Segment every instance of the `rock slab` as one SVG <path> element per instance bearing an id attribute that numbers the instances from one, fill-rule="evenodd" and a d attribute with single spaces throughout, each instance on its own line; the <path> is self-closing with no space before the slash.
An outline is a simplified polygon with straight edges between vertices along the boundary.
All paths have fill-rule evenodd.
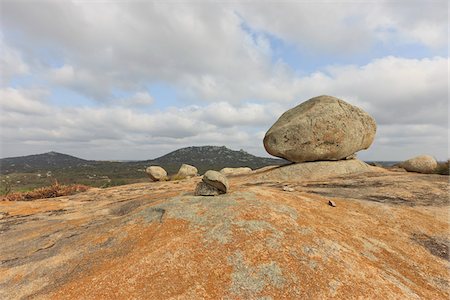
<path id="1" fill-rule="evenodd" d="M 317 96 L 285 112 L 273 125 L 267 132 L 264 138 L 264 147 L 269 154 L 286 159 L 292 162 L 301 162 L 327 160 L 342 160 L 361 150 L 369 148 L 374 139 L 376 131 L 376 124 L 374 119 L 361 109 L 333 96 Z"/>
<path id="2" fill-rule="evenodd" d="M 299 181 L 307 181 L 331 177 L 352 174 L 371 172 L 379 168 L 369 166 L 369 165 L 357 159 L 350 160 L 328 161 L 309 162 L 289 164 L 282 166 L 276 167 L 258 172 L 254 176 L 255 180 L 267 180 L 288 182 Z"/>
<path id="3" fill-rule="evenodd" d="M 427 174 L 434 173 L 438 165 L 436 160 L 432 156 L 428 155 L 421 155 L 407 160 L 398 165 L 407 171 L 412 172 L 424 173 Z"/>

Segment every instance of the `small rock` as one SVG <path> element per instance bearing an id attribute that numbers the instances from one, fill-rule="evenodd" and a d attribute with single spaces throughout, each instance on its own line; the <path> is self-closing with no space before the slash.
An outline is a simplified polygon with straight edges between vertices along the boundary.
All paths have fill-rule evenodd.
<path id="1" fill-rule="evenodd" d="M 208 184 L 204 182 L 199 182 L 196 187 L 194 194 L 197 196 L 216 196 L 224 193 L 215 187 Z"/>
<path id="2" fill-rule="evenodd" d="M 204 175 L 202 179 L 207 184 L 215 187 L 221 191 L 225 193 L 226 193 L 229 187 L 227 178 L 222 174 L 219 172 L 211 170 L 208 170 Z"/>
<path id="3" fill-rule="evenodd" d="M 293 192 L 296 190 L 288 186 L 284 186 L 283 189 L 283 191 L 289 192 Z"/>
<path id="4" fill-rule="evenodd" d="M 328 205 L 333 206 L 331 207 L 336 207 L 336 205 L 334 201 L 330 200 L 328 201 Z"/>
<path id="5" fill-rule="evenodd" d="M 152 181 L 162 181 L 167 180 L 167 173 L 162 167 L 158 166 L 151 166 L 146 169 L 147 176 L 148 175 Z"/>

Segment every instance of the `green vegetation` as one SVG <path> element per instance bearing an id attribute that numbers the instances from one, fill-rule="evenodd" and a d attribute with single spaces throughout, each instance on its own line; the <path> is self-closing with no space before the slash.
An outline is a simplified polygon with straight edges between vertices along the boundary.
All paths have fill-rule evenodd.
<path id="1" fill-rule="evenodd" d="M 52 185 L 55 180 L 64 185 L 80 184 L 88 186 L 104 188 L 114 186 L 149 181 L 145 169 L 151 165 L 159 165 L 167 171 L 171 180 L 181 180 L 176 175 L 181 165 L 185 163 L 195 166 L 201 174 L 210 169 L 219 170 L 225 167 L 241 167 L 245 166 L 254 169 L 270 165 L 282 164 L 286 162 L 279 159 L 257 157 L 242 150 L 236 151 L 224 147 L 212 146 L 204 146 L 200 147 L 190 147 L 179 149 L 153 160 L 130 162 L 104 161 L 90 161 L 64 154 L 53 152 L 29 156 L 0 159 L 0 194 L 4 195 L 13 192 L 25 192 L 38 188 Z"/>

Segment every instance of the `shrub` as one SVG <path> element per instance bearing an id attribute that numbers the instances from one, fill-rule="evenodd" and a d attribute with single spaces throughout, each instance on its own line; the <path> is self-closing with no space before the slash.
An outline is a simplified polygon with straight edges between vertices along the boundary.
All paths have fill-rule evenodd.
<path id="1" fill-rule="evenodd" d="M 29 201 L 38 199 L 49 198 L 71 195 L 86 191 L 91 187 L 77 184 L 73 185 L 60 185 L 57 181 L 53 185 L 46 187 L 38 188 L 31 191 L 25 192 L 17 192 L 6 195 L 1 200 L 14 201 Z"/>
<path id="2" fill-rule="evenodd" d="M 439 162 L 437 167 L 435 171 L 435 173 L 443 175 L 449 175 L 449 164 L 450 160 L 445 161 L 447 162 Z"/>

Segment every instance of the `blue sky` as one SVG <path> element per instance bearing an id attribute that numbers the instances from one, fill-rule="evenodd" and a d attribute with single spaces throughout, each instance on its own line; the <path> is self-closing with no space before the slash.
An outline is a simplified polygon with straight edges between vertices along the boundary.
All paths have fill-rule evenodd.
<path id="1" fill-rule="evenodd" d="M 426 153 L 442 160 L 448 158 L 448 1 L 337 1 L 227 2 L 198 1 L 156 2 L 133 1 L 129 2 L 13 1 L 1 1 L 1 47 L 0 70 L 2 77 L 0 90 L 1 118 L 1 157 L 16 156 L 52 151 L 57 151 L 91 159 L 150 159 L 178 148 L 195 145 L 224 145 L 234 149 L 244 149 L 256 155 L 267 156 L 262 144 L 263 135 L 283 112 L 314 96 L 325 94 L 336 96 L 362 108 L 374 117 L 378 126 L 375 142 L 368 150 L 358 153 L 365 160 L 399 160 Z"/>

